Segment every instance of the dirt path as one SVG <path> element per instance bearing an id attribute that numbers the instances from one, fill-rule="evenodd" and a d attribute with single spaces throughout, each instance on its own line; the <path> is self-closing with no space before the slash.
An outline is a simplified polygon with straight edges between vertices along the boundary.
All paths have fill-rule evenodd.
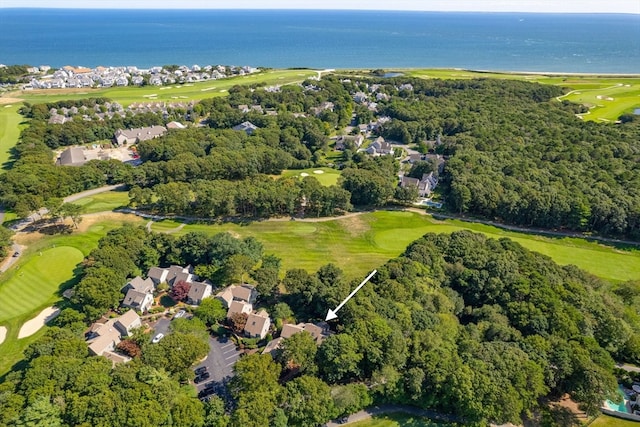
<path id="1" fill-rule="evenodd" d="M 55 307 L 48 307 L 43 310 L 34 318 L 29 320 L 23 324 L 18 334 L 18 339 L 24 338 L 30 336 L 34 334 L 39 330 L 48 322 L 54 319 L 60 313 L 60 309 Z"/>

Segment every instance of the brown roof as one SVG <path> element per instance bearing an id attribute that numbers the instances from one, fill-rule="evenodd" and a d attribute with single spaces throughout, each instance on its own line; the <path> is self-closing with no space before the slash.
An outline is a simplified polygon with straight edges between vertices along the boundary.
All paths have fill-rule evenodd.
<path id="1" fill-rule="evenodd" d="M 270 319 L 267 312 L 262 310 L 257 313 L 253 313 L 249 315 L 244 329 L 245 333 L 251 336 L 258 336 L 263 337 L 262 333 L 265 326 L 270 324 Z"/>
<path id="2" fill-rule="evenodd" d="M 245 313 L 249 314 L 252 310 L 253 309 L 252 304 L 246 302 L 240 301 L 232 301 L 232 302 L 228 310 L 227 317 L 228 318 L 230 318 L 232 314 L 237 313 Z"/>
<path id="3" fill-rule="evenodd" d="M 117 323 L 126 331 L 129 332 L 132 327 L 140 326 L 141 319 L 139 315 L 133 310 L 129 310 L 117 319 Z"/>
<path id="4" fill-rule="evenodd" d="M 255 299 L 255 292 L 256 294 L 255 287 L 248 285 L 237 285 L 231 287 L 234 299 L 239 300 L 250 302 Z"/>
<path id="5" fill-rule="evenodd" d="M 320 343 L 324 337 L 323 332 L 324 332 L 323 328 L 314 324 L 310 323 L 300 323 L 296 325 L 289 324 L 285 324 L 282 329 L 280 336 L 284 338 L 289 338 L 293 335 L 305 331 L 311 334 L 311 335 L 317 343 Z"/>

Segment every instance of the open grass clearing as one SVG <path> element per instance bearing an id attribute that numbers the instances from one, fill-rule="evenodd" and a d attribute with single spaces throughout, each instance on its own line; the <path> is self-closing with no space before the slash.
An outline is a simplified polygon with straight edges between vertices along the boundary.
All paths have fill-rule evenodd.
<path id="1" fill-rule="evenodd" d="M 83 206 L 84 210 L 83 212 L 88 214 L 93 213 L 109 211 L 122 207 L 126 207 L 129 202 L 128 192 L 124 191 L 109 191 L 78 199 L 72 203 Z"/>
<path id="2" fill-rule="evenodd" d="M 639 427 L 640 423 L 609 416 L 602 414 L 588 426 L 592 427 Z"/>
<path id="3" fill-rule="evenodd" d="M 0 105 L 0 168 L 5 170 L 10 168 L 11 164 L 9 162 L 11 155 L 11 151 L 17 142 L 22 128 L 23 117 L 18 112 L 18 110 L 23 103 L 19 103 L 8 105 Z"/>
<path id="4" fill-rule="evenodd" d="M 83 259 L 83 254 L 79 249 L 68 246 L 56 246 L 56 247 L 41 251 L 31 256 L 27 261 L 19 264 L 16 269 L 12 269 L 9 277 L 0 279 L 0 301 L 2 301 L 2 311 L 0 311 L 0 323 L 9 319 L 20 316 L 26 313 L 30 313 L 47 304 L 53 295 L 59 290 L 61 285 L 66 283 L 74 277 L 74 271 L 76 267 Z"/>
<path id="5" fill-rule="evenodd" d="M 580 115 L 586 120 L 616 121 L 621 114 L 633 112 L 634 109 L 640 107 L 640 81 L 628 86 L 625 84 L 619 83 L 613 86 L 608 86 L 603 83 L 592 89 L 583 89 L 574 91 L 559 99 L 565 99 L 573 102 L 590 106 L 589 114 Z"/>
<path id="6" fill-rule="evenodd" d="M 375 416 L 368 420 L 365 420 L 349 424 L 352 427 L 445 427 L 451 424 L 440 423 L 424 418 L 398 413 L 376 416 Z"/>
<path id="7" fill-rule="evenodd" d="M 233 223 L 211 224 L 186 224 L 182 229 L 178 229 L 180 223 L 175 221 L 163 221 L 152 224 L 151 229 L 181 235 L 191 231 L 200 231 L 211 234 L 226 231 L 238 237 L 254 236 L 264 244 L 266 252 L 275 254 L 283 259 L 283 269 L 302 268 L 312 271 L 327 263 L 333 263 L 345 271 L 349 277 L 357 277 L 401 254 L 408 244 L 427 233 L 448 233 L 460 230 L 469 230 L 482 233 L 492 238 L 509 237 L 528 249 L 542 253 L 562 265 L 573 264 L 600 277 L 613 281 L 640 279 L 640 250 L 624 250 L 575 238 L 554 238 L 507 231 L 494 227 L 454 220 L 438 221 L 429 216 L 411 212 L 391 211 L 379 211 L 334 220 L 314 222 L 298 221 L 258 221 L 245 224 Z"/>
<path id="8" fill-rule="evenodd" d="M 330 186 L 336 184 L 341 174 L 339 170 L 334 169 L 326 167 L 322 167 L 318 168 L 313 168 L 301 170 L 284 170 L 280 176 L 287 177 L 296 176 L 302 178 L 308 176 L 312 176 L 316 178 L 323 186 Z"/>

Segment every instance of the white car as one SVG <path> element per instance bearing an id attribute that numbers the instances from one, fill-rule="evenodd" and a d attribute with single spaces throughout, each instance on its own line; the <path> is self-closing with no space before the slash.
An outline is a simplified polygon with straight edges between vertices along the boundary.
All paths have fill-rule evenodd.
<path id="1" fill-rule="evenodd" d="M 185 316 L 186 312 L 185 310 L 181 310 L 179 311 L 175 314 L 174 319 L 180 318 L 184 316 Z"/>
<path id="2" fill-rule="evenodd" d="M 164 336 L 164 334 L 163 333 L 159 333 L 152 339 L 152 343 L 158 343 Z"/>

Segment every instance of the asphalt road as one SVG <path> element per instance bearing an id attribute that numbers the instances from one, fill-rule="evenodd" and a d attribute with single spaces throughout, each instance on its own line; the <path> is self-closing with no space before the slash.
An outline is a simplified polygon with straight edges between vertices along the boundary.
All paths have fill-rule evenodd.
<path id="1" fill-rule="evenodd" d="M 20 245 L 14 243 L 11 248 L 11 251 L 9 255 L 0 265 L 0 273 L 2 273 L 9 269 L 19 258 L 22 254 L 24 247 Z M 18 255 L 14 256 L 17 251 Z"/>

